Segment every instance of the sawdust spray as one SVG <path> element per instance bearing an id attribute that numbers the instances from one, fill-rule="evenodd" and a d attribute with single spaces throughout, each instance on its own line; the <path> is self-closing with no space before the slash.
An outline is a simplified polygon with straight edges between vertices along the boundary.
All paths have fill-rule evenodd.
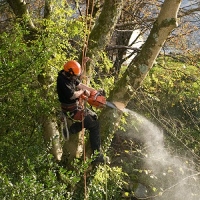
<path id="1" fill-rule="evenodd" d="M 124 109 L 123 111 L 129 113 L 128 119 L 130 123 L 127 130 L 128 137 L 141 141 L 144 145 L 145 150 L 147 154 L 143 157 L 144 161 L 143 160 L 144 164 L 143 168 L 148 169 L 150 173 L 148 174 L 151 178 L 147 180 L 153 180 L 147 184 L 154 188 L 156 194 L 148 194 L 148 192 L 144 194 L 136 194 L 140 197 L 147 198 L 151 196 L 150 200 L 151 199 L 158 200 L 200 200 L 200 174 L 190 162 L 187 161 L 192 159 L 190 158 L 182 158 L 176 155 L 172 155 L 166 148 L 164 144 L 164 140 L 163 131 L 151 122 L 144 117 L 135 112 L 128 109 Z M 148 187 L 145 188 L 148 189 Z"/>

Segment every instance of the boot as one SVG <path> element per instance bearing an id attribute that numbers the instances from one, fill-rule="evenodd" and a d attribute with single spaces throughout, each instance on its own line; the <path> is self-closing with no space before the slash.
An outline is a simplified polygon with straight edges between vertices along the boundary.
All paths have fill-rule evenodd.
<path id="1" fill-rule="evenodd" d="M 92 164 L 100 164 L 100 163 L 104 164 L 105 163 L 105 159 L 103 154 L 102 153 L 99 153 L 95 155 L 94 153 L 94 161 L 93 159 Z"/>

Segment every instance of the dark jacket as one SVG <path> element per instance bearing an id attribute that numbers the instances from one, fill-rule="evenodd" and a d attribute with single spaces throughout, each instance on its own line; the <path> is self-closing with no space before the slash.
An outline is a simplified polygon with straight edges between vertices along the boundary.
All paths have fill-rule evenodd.
<path id="1" fill-rule="evenodd" d="M 75 103 L 77 99 L 73 99 L 73 100 L 70 99 L 73 95 L 76 90 L 76 86 L 79 85 L 80 81 L 78 80 L 72 80 L 68 78 L 63 74 L 64 70 L 62 70 L 58 73 L 57 82 L 57 90 L 58 98 L 61 103 L 70 104 Z"/>

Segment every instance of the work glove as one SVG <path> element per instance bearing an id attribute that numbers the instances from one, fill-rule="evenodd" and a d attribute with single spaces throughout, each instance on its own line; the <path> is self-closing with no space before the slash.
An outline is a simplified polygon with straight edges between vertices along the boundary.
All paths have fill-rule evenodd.
<path id="1" fill-rule="evenodd" d="M 104 89 L 98 89 L 97 91 L 100 95 L 105 96 L 106 96 L 106 93 Z"/>
<path id="2" fill-rule="evenodd" d="M 85 89 L 83 94 L 88 97 L 90 96 L 90 91 L 86 90 Z"/>

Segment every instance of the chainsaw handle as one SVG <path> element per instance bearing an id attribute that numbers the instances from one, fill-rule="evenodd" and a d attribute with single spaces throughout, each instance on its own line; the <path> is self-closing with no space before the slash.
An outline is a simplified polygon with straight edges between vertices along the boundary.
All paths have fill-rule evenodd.
<path id="1" fill-rule="evenodd" d="M 83 93 L 85 96 L 90 97 L 91 93 L 89 90 L 85 89 Z"/>
<path id="2" fill-rule="evenodd" d="M 97 91 L 97 92 L 94 97 L 94 100 L 96 100 L 98 96 L 102 96 L 101 92 Z"/>
<path id="3" fill-rule="evenodd" d="M 87 97 L 84 93 L 80 95 L 80 98 L 87 101 L 88 99 L 88 95 Z"/>
<path id="4" fill-rule="evenodd" d="M 106 99 L 105 96 L 102 95 L 101 91 L 93 90 L 95 91 L 91 91 L 90 94 L 89 98 L 88 95 L 87 97 L 84 93 L 79 97 L 86 101 L 92 106 L 96 107 L 97 108 L 101 108 L 105 107 L 106 103 Z"/>

